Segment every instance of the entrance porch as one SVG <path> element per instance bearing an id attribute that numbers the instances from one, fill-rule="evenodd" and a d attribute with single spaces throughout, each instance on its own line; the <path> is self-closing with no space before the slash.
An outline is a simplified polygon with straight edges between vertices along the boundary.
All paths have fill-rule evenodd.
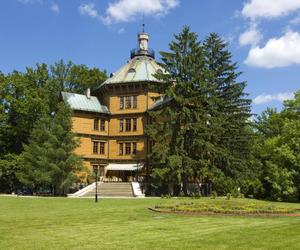
<path id="1" fill-rule="evenodd" d="M 100 181 L 107 182 L 131 182 L 135 181 L 138 182 L 142 180 L 143 178 L 142 173 L 142 169 L 145 165 L 142 163 L 131 163 L 125 164 L 109 163 L 108 165 L 104 166 L 99 166 L 100 168 L 99 175 L 100 173 L 99 179 Z"/>

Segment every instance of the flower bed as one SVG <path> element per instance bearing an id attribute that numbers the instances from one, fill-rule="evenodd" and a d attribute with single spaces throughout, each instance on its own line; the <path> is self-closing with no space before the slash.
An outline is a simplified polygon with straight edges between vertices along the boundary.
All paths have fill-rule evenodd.
<path id="1" fill-rule="evenodd" d="M 274 203 L 265 203 L 237 202 L 231 201 L 223 200 L 221 201 L 202 203 L 185 202 L 179 203 L 172 205 L 156 205 L 153 210 L 159 212 L 182 213 L 188 213 L 211 214 L 220 214 L 243 215 L 268 215 L 277 214 L 275 215 L 295 214 L 300 215 L 300 209 L 296 209 L 292 207 L 286 207 L 278 205 L 274 205 Z"/>

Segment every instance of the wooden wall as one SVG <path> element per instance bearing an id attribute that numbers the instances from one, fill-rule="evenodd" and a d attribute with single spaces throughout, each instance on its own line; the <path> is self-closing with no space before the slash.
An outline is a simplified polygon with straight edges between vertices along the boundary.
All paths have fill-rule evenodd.
<path id="1" fill-rule="evenodd" d="M 145 128 L 147 124 L 147 117 L 146 113 L 148 108 L 152 106 L 154 102 L 151 97 L 159 95 L 151 92 L 148 93 L 147 88 L 143 85 L 138 84 L 136 85 L 121 87 L 123 86 L 114 86 L 108 89 L 105 94 L 99 95 L 101 103 L 105 103 L 108 107 L 112 115 L 106 115 L 88 112 L 74 111 L 72 119 L 73 123 L 73 130 L 78 136 L 81 142 L 80 146 L 74 151 L 85 159 L 85 166 L 89 166 L 91 168 L 93 164 L 99 160 L 99 165 L 102 160 L 106 160 L 106 162 L 141 162 L 145 160 L 147 153 L 147 139 L 145 135 Z M 137 142 L 137 154 L 123 155 L 119 155 L 119 142 Z M 125 109 L 120 109 L 120 103 L 119 96 L 130 96 L 137 95 L 137 108 Z M 120 132 L 120 128 L 119 119 L 137 118 L 137 131 L 126 131 Z M 93 154 L 93 141 L 96 140 L 105 142 L 105 155 Z M 98 131 L 94 130 L 94 118 L 105 119 L 105 131 Z M 124 130 L 126 126 L 126 123 L 124 119 Z"/>

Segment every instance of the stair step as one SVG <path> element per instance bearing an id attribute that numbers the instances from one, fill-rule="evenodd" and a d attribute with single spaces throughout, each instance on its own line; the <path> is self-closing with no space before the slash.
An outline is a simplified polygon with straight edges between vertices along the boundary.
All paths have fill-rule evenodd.
<path id="1" fill-rule="evenodd" d="M 117 183 L 102 183 L 98 184 L 98 194 L 101 198 L 101 196 L 110 197 L 133 197 L 133 192 L 132 190 L 131 183 L 121 183 L 115 182 Z M 96 188 L 94 188 L 88 192 L 84 195 L 83 196 L 87 197 L 91 196 L 95 196 L 96 190 Z"/>

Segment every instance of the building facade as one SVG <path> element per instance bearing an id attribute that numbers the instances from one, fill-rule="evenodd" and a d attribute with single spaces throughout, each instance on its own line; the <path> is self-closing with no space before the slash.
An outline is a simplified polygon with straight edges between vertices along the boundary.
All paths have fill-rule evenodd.
<path id="1" fill-rule="evenodd" d="M 138 48 L 131 50 L 130 60 L 95 90 L 92 97 L 89 89 L 84 95 L 62 92 L 62 97 L 65 102 L 69 104 L 73 111 L 73 130 L 79 138 L 81 143 L 75 152 L 83 158 L 85 167 L 90 170 L 97 169 L 101 180 L 108 181 L 129 181 L 140 178 L 147 173 L 147 155 L 150 150 L 150 144 L 145 133 L 145 129 L 149 120 L 147 114 L 148 110 L 154 105 L 154 101 L 153 97 L 157 97 L 158 93 L 149 92 L 148 86 L 149 82 L 161 84 L 154 76 L 158 71 L 162 72 L 161 67 L 156 63 L 154 52 L 148 48 L 149 35 L 143 32 L 138 35 Z"/>

